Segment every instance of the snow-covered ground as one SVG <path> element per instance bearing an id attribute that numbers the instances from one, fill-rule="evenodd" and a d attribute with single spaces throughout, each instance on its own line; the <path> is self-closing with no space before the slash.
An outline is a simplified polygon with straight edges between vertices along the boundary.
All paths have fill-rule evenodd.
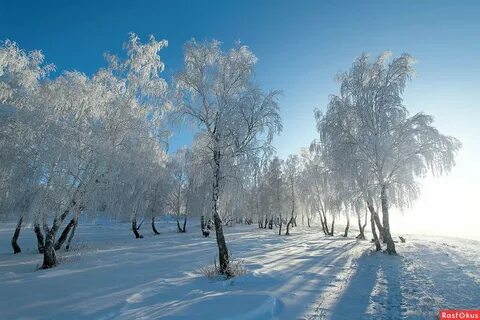
<path id="1" fill-rule="evenodd" d="M 73 252 L 59 252 L 62 263 L 52 270 L 35 270 L 42 259 L 36 252 L 32 229 L 23 229 L 19 242 L 23 250 L 21 254 L 13 255 L 10 250 L 11 226 L 0 228 L 0 319 L 280 319 L 436 319 L 440 308 L 471 309 L 480 307 L 480 242 L 469 240 L 408 236 L 406 244 L 397 243 L 400 256 L 394 257 L 372 252 L 370 242 L 340 237 L 324 237 L 317 228 L 296 228 L 293 235 L 280 237 L 270 230 L 260 230 L 253 226 L 239 226 L 226 229 L 226 236 L 232 257 L 244 260 L 248 271 L 246 275 L 225 281 L 208 279 L 199 272 L 201 266 L 213 262 L 216 254 L 215 237 L 204 239 L 196 226 L 191 227 L 186 234 L 175 233 L 173 224 L 160 224 L 162 235 L 152 236 L 145 225 L 144 239 L 134 239 L 128 224 L 80 224 Z"/>

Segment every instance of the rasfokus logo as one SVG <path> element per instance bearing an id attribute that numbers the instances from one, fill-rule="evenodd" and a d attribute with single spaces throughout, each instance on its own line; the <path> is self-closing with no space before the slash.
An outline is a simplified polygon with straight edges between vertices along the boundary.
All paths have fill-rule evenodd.
<path id="1" fill-rule="evenodd" d="M 439 319 L 441 320 L 450 319 L 478 319 L 480 320 L 480 310 L 440 310 L 440 315 Z"/>

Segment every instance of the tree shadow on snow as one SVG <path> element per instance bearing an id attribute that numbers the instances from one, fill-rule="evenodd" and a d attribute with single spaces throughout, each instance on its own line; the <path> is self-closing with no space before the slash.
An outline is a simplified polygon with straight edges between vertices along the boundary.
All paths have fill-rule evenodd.
<path id="1" fill-rule="evenodd" d="M 346 319 L 402 319 L 404 315 L 403 300 L 400 289 L 400 274 L 403 262 L 401 256 L 388 256 L 387 254 L 371 252 L 370 251 L 363 254 L 356 262 L 356 271 L 347 282 L 346 286 L 338 300 L 331 310 L 329 319 L 335 320 Z"/>

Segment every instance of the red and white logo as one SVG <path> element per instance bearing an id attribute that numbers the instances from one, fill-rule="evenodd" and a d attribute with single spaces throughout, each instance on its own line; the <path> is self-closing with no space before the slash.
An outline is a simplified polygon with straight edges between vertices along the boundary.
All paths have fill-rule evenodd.
<path id="1" fill-rule="evenodd" d="M 464 320 L 473 319 L 478 319 L 480 320 L 480 310 L 440 310 L 439 315 L 439 320 L 456 319 L 461 319 L 459 320 L 466 319 Z"/>

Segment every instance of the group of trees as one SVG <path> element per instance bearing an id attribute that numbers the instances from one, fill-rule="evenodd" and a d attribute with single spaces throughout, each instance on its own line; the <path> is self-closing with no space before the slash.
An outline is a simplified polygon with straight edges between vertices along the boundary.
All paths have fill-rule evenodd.
<path id="1" fill-rule="evenodd" d="M 312 150 L 303 149 L 300 155 L 289 155 L 286 160 L 273 156 L 264 161 L 263 165 L 250 177 L 250 181 L 244 189 L 247 201 L 242 211 L 247 213 L 247 221 L 257 221 L 259 228 L 269 229 L 278 228 L 278 234 L 289 235 L 292 227 L 296 227 L 301 218 L 301 223 L 310 227 L 313 221 L 319 221 L 321 230 L 325 235 L 332 236 L 335 232 L 335 222 L 341 217 L 347 222 L 343 235 L 348 236 L 350 225 L 350 217 L 354 216 L 358 218 L 359 239 L 365 239 L 365 231 L 366 207 L 345 191 L 341 189 L 340 183 L 336 180 L 338 176 L 328 167 L 324 159 L 325 155 L 312 147 Z"/>
<path id="2" fill-rule="evenodd" d="M 129 218 L 136 238 L 142 238 L 140 228 L 146 218 L 151 221 L 152 230 L 156 235 L 155 217 L 168 213 L 176 217 L 178 232 L 186 233 L 187 215 L 213 220 L 221 273 L 231 277 L 228 248 L 223 233 L 223 226 L 239 220 L 249 224 L 258 223 L 259 228 L 278 228 L 278 234 L 289 234 L 300 216 L 310 226 L 312 219 L 319 220 L 324 235 L 334 235 L 335 218 L 343 216 L 348 220 L 344 236 L 348 236 L 351 215 L 357 217 L 360 239 L 366 239 L 367 209 L 377 250 L 381 249 L 380 239 L 387 242 L 387 253 L 395 253 L 389 222 L 389 206 L 405 208 L 419 195 L 418 178 L 430 171 L 438 175 L 450 171 L 460 143 L 453 138 L 442 135 L 432 126 L 432 117 L 421 113 L 411 116 L 402 104 L 402 94 L 407 80 L 413 75 L 413 60 L 408 54 L 392 59 L 385 53 L 371 63 L 367 54 L 358 58 L 348 72 L 339 75 L 340 95 L 332 96 L 326 112 L 315 111 L 319 138 L 298 155 L 290 155 L 285 161 L 277 157 L 271 144 L 273 137 L 282 130 L 278 104 L 279 91 L 264 92 L 254 80 L 256 57 L 247 47 L 238 43 L 228 51 L 223 51 L 220 42 L 187 42 L 184 49 L 184 67 L 168 82 L 161 77 L 164 67 L 159 53 L 168 43 L 151 37 L 147 43 L 141 43 L 135 34 L 131 34 L 122 56 L 106 55 L 108 64 L 90 76 L 77 71 L 69 71 L 56 75 L 53 65 L 45 64 L 41 51 L 26 52 L 8 39 L 0 45 L 0 213 L 4 219 L 16 218 L 18 222 L 12 241 L 14 253 L 22 251 L 17 242 L 23 222 L 31 222 L 38 241 L 38 251 L 44 255 L 43 268 L 56 266 L 55 252 L 66 242 L 67 251 L 81 214 L 101 212 L 118 218 Z M 192 146 L 168 154 L 169 122 L 178 116 L 198 128 Z M 381 220 L 375 208 L 383 210 Z"/>
<path id="3" fill-rule="evenodd" d="M 12 41 L 4 41 L 0 48 L 0 104 L 1 108 L 0 157 L 1 215 L 20 219 L 11 243 L 15 252 L 21 252 L 17 240 L 23 223 L 27 219 L 33 223 L 39 246 L 39 251 L 44 254 L 43 269 L 56 265 L 55 250 L 59 250 L 69 235 L 71 239 L 81 213 L 102 211 L 117 217 L 130 216 L 135 237 L 141 238 L 139 217 L 151 219 L 153 232 L 158 233 L 155 224 L 155 215 L 169 213 L 177 217 L 178 230 L 185 233 L 187 214 L 202 215 L 211 214 L 215 227 L 222 273 L 228 274 L 228 252 L 223 236 L 221 211 L 226 213 L 239 200 L 227 196 L 220 198 L 220 190 L 234 190 L 238 184 L 234 176 L 253 155 L 270 148 L 272 137 L 281 130 L 276 91 L 265 93 L 253 80 L 253 72 L 257 59 L 247 47 L 239 44 L 225 53 L 217 41 L 198 43 L 193 40 L 185 45 L 185 64 L 183 70 L 174 76 L 170 86 L 161 76 L 164 66 L 159 53 L 168 42 L 151 39 L 143 45 L 135 34 L 131 34 L 122 57 L 107 55 L 108 65 L 90 76 L 74 71 L 51 76 L 54 66 L 45 64 L 41 51 L 24 52 Z M 182 149 L 171 155 L 167 154 L 168 137 L 167 122 L 172 112 L 200 127 L 190 150 Z M 72 218 L 57 240 L 57 233 L 68 216 Z"/>
<path id="4" fill-rule="evenodd" d="M 114 56 L 108 56 L 109 64 L 90 77 L 77 71 L 65 72 L 56 77 L 47 77 L 54 67 L 44 64 L 44 58 L 40 51 L 24 52 L 13 42 L 5 41 L 0 49 L 1 156 L 0 179 L 2 214 L 20 217 L 17 229 L 17 234 L 24 219 L 29 219 L 33 224 L 38 239 L 40 252 L 44 253 L 43 269 L 56 266 L 55 248 L 59 249 L 68 234 L 69 229 L 57 240 L 57 233 L 65 220 L 70 216 L 72 220 L 66 227 L 72 229 L 72 236 L 80 214 L 86 211 L 108 210 L 112 212 L 129 212 L 135 217 L 138 211 L 159 210 L 162 204 L 153 190 L 164 172 L 166 133 L 163 123 L 166 109 L 162 99 L 166 95 L 167 84 L 159 75 L 163 68 L 158 52 L 166 45 L 166 41 L 157 41 L 153 38 L 146 44 L 141 44 L 134 34 L 125 45 L 127 55 L 123 60 Z M 15 236 L 11 244 L 17 246 Z"/>
<path id="5" fill-rule="evenodd" d="M 454 157 L 461 145 L 457 139 L 443 135 L 432 125 L 433 117 L 420 112 L 411 116 L 403 103 L 402 97 L 406 83 L 414 73 L 414 60 L 408 53 L 392 59 L 390 53 L 385 52 L 372 62 L 367 54 L 361 55 L 354 63 L 350 70 L 337 76 L 340 83 L 340 94 L 332 96 L 325 114 L 317 110 L 315 114 L 320 137 L 311 146 L 321 154 L 326 167 L 335 177 L 333 186 L 341 196 L 354 206 L 359 202 L 367 206 L 371 214 L 371 227 L 377 250 L 382 249 L 375 228 L 377 227 L 381 237 L 387 245 L 386 251 L 390 254 L 396 254 L 395 245 L 391 235 L 389 219 L 389 209 L 392 205 L 401 209 L 408 207 L 419 195 L 418 178 L 424 177 L 428 172 L 437 175 L 448 173 L 455 164 Z M 382 211 L 382 223 L 375 209 L 380 207 Z"/>

